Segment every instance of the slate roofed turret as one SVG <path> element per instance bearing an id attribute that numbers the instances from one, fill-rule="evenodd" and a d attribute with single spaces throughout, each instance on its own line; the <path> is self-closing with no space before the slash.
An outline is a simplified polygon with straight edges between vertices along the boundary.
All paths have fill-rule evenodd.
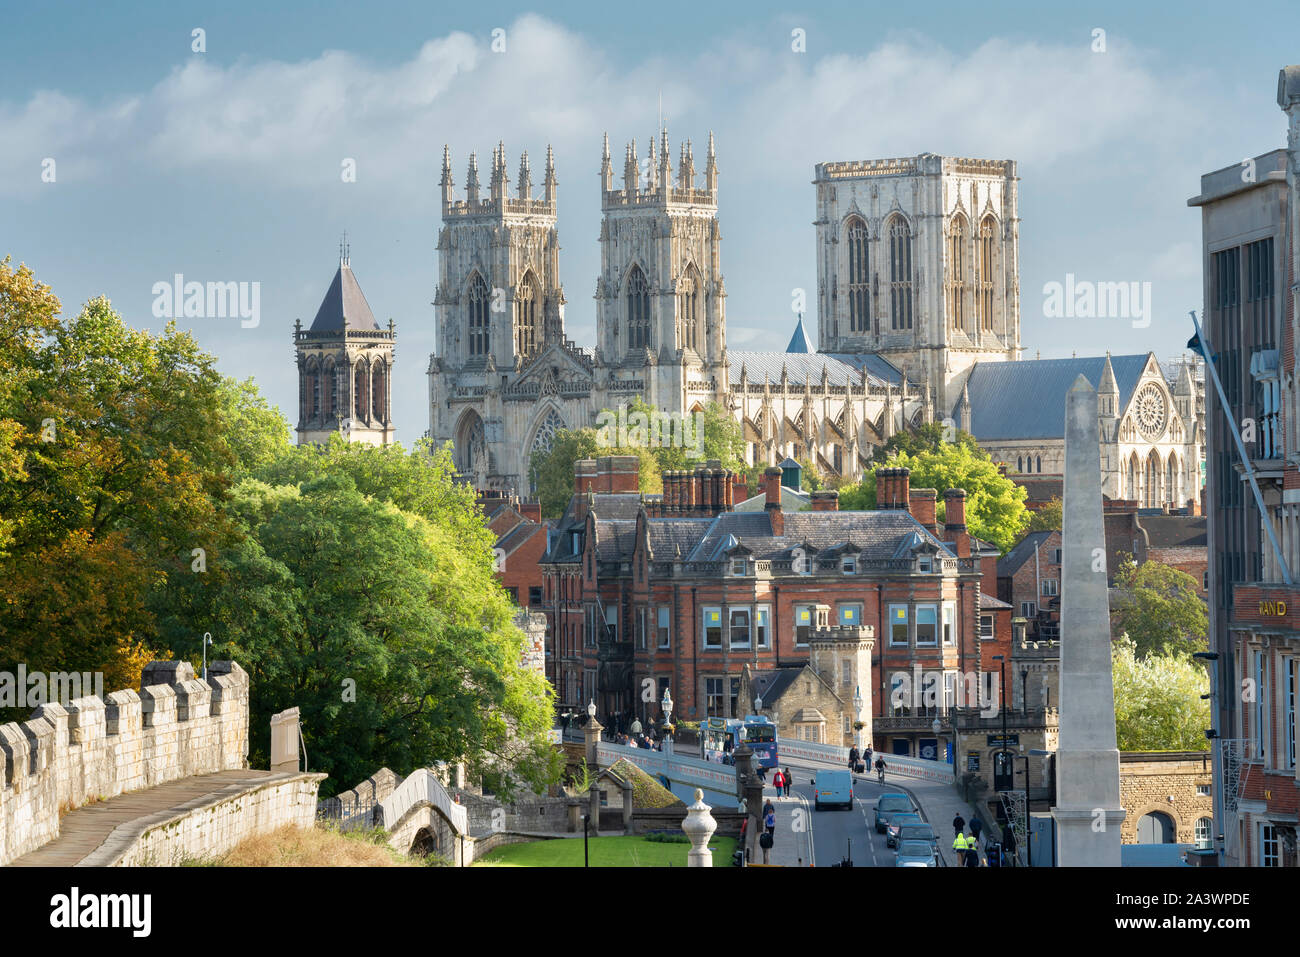
<path id="1" fill-rule="evenodd" d="M 795 329 L 786 350 L 787 353 L 799 353 L 806 354 L 814 352 L 809 344 L 802 317 L 801 315 L 797 321 Z"/>
<path id="2" fill-rule="evenodd" d="M 341 263 L 310 328 L 311 332 L 379 331 L 380 328 L 345 257 Z"/>

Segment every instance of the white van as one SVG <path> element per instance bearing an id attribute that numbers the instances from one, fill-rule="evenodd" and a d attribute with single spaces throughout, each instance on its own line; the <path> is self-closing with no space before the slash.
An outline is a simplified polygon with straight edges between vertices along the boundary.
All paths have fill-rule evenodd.
<path id="1" fill-rule="evenodd" d="M 854 802 L 852 776 L 846 768 L 842 770 L 817 770 L 813 784 L 815 791 L 815 809 L 820 810 L 827 805 L 837 805 L 851 810 Z"/>

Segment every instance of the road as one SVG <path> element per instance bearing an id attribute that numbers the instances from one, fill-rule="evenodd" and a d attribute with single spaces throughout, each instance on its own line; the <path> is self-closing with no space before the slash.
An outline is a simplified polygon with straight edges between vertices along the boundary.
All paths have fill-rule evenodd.
<path id="1" fill-rule="evenodd" d="M 776 838 L 781 845 L 775 862 L 797 867 L 801 856 L 803 865 L 823 867 L 837 864 L 850 854 L 855 867 L 894 867 L 895 851 L 887 847 L 885 835 L 875 833 L 873 811 L 877 798 L 883 793 L 901 790 L 887 781 L 883 787 L 871 776 L 854 776 L 854 806 L 852 810 L 830 809 L 814 811 L 814 789 L 811 783 L 816 769 L 791 763 L 793 783 L 791 798 L 776 801 L 778 826 Z M 811 861 L 807 860 L 808 835 L 811 836 Z M 770 787 L 765 790 L 765 797 L 772 797 L 776 791 Z M 806 822 L 808 834 L 799 832 Z"/>

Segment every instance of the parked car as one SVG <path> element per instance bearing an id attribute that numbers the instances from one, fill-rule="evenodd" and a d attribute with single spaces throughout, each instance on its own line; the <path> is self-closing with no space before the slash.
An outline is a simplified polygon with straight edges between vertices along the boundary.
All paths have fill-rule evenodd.
<path id="1" fill-rule="evenodd" d="M 888 847 L 896 847 L 898 843 L 898 835 L 901 828 L 904 824 L 914 824 L 925 823 L 919 815 L 914 813 L 896 813 L 891 816 L 890 821 L 886 828 L 886 842 Z"/>
<path id="2" fill-rule="evenodd" d="M 928 841 L 918 840 L 908 840 L 900 843 L 898 847 L 895 864 L 896 867 L 938 867 L 936 849 Z"/>
<path id="3" fill-rule="evenodd" d="M 897 836 L 896 840 L 899 845 L 908 841 L 924 841 L 930 845 L 937 855 L 938 839 L 930 823 L 911 823 L 902 825 Z"/>
<path id="4" fill-rule="evenodd" d="M 826 805 L 838 805 L 851 810 L 853 806 L 853 782 L 849 770 L 818 770 L 813 781 L 815 797 L 815 810 L 819 811 Z"/>
<path id="5" fill-rule="evenodd" d="M 875 809 L 874 820 L 875 829 L 877 833 L 884 833 L 892 815 L 896 813 L 915 813 L 911 799 L 906 793 L 892 792 L 882 795 L 877 801 Z"/>

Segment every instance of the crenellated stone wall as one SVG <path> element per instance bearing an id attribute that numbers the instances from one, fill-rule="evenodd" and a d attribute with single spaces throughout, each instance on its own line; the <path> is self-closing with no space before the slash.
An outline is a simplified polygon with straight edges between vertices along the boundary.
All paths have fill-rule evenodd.
<path id="1" fill-rule="evenodd" d="M 61 811 L 193 775 L 247 768 L 249 741 L 249 677 L 236 662 L 211 662 L 207 681 L 197 679 L 188 662 L 153 662 L 143 670 L 140 693 L 129 690 L 111 692 L 105 700 L 92 696 L 75 699 L 64 706 L 57 703 L 42 704 L 27 722 L 0 725 L 0 865 L 8 862 L 58 837 Z"/>

